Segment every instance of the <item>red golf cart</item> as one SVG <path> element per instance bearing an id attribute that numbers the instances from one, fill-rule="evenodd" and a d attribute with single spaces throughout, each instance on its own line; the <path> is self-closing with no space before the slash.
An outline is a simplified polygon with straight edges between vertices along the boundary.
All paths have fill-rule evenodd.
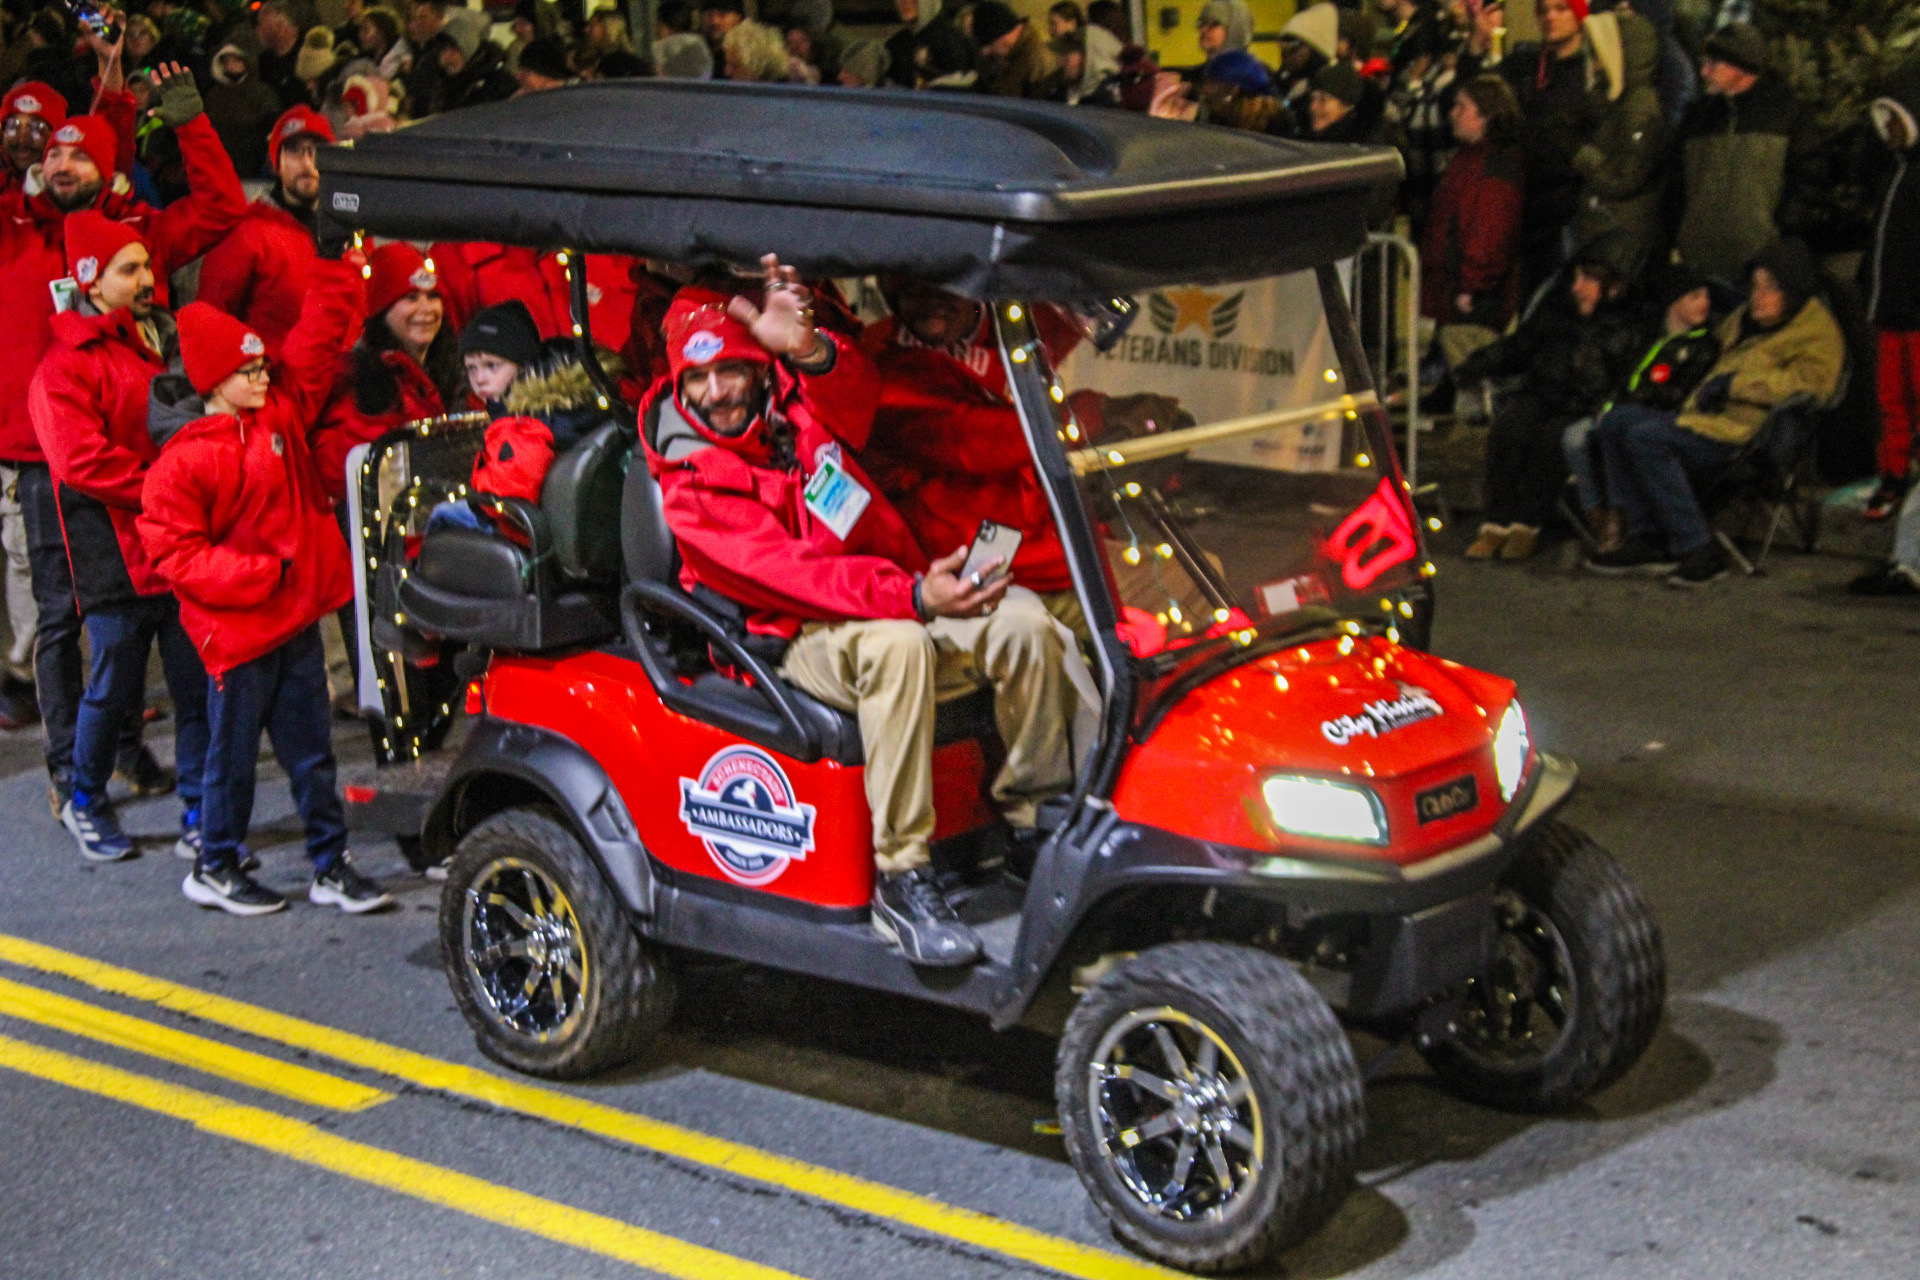
<path id="1" fill-rule="evenodd" d="M 942 705 L 936 749 L 936 856 L 988 955 L 966 970 L 914 968 L 867 926 L 873 867 L 856 721 L 785 684 L 724 619 L 682 590 L 655 483 L 634 455 L 636 421 L 604 383 L 608 422 L 556 462 L 538 503 L 494 503 L 519 536 L 421 529 L 433 504 L 463 494 L 474 424 L 436 423 L 380 441 L 359 464 L 358 539 L 379 739 L 401 767 L 431 772 L 436 793 L 416 832 L 425 859 L 450 859 L 440 930 L 450 985 L 487 1055 L 536 1076 L 581 1077 L 636 1056 L 671 1012 L 675 953 L 704 952 L 919 997 L 1007 1027 L 1023 1019 L 1059 1026 L 1058 1111 L 1071 1161 L 1121 1239 L 1151 1257 L 1202 1272 L 1246 1266 L 1314 1229 L 1344 1197 L 1363 1128 L 1362 1078 L 1342 1023 L 1413 1043 L 1447 1084 L 1472 1100 L 1531 1111 L 1567 1108 L 1622 1075 L 1650 1043 L 1665 997 L 1660 935 L 1639 892 L 1604 850 L 1555 818 L 1576 770 L 1533 745 L 1513 683 L 1412 648 L 1431 570 L 1337 266 L 1362 244 L 1367 207 L 1401 172 L 1391 150 L 1307 146 L 1108 111 L 942 96 L 637 80 L 572 88 L 452 114 L 323 154 L 322 213 L 335 230 L 621 254 L 690 267 L 748 267 L 769 251 L 813 279 L 906 276 L 984 301 L 1041 486 L 1072 568 L 1096 697 L 1072 792 L 1044 806 L 1038 861 L 1011 869 L 985 787 L 998 751 L 989 692 Z M 1051 359 L 1035 319 L 1042 307 L 1078 323 L 1079 344 Z M 416 762 L 464 706 L 464 744 L 438 767 Z M 584 271 L 574 272 L 582 358 L 593 363 Z"/>

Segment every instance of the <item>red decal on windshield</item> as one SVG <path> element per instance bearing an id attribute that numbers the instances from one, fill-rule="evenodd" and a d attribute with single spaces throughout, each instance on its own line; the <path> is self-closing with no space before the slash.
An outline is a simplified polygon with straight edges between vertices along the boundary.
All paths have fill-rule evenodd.
<path id="1" fill-rule="evenodd" d="M 1322 547 L 1327 558 L 1340 564 L 1343 582 L 1351 589 L 1364 590 L 1388 568 L 1412 559 L 1418 548 L 1408 512 L 1389 479 L 1383 479 L 1373 495 L 1344 521 Z"/>

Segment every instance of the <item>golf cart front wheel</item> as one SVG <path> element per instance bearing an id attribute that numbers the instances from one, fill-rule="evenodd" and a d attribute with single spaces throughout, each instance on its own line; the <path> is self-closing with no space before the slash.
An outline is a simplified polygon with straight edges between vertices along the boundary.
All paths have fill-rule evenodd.
<path id="1" fill-rule="evenodd" d="M 461 839 L 444 887 L 439 918 L 443 963 L 459 1007 L 474 1030 L 478 1047 L 490 1058 L 528 1074 L 557 1079 L 584 1078 L 636 1057 L 670 1016 L 675 991 L 660 956 L 638 937 L 599 869 L 564 823 L 544 809 L 513 809 L 490 816 Z"/>
<path id="2" fill-rule="evenodd" d="M 1527 834 L 1525 847 L 1496 891 L 1492 960 L 1485 974 L 1468 982 L 1446 1012 L 1445 1031 L 1421 1046 L 1423 1055 L 1449 1089 L 1477 1103 L 1526 1113 L 1566 1110 L 1619 1078 L 1638 1060 L 1652 1040 L 1665 1003 L 1665 962 L 1658 925 L 1637 886 L 1605 850 L 1579 830 L 1549 819 Z"/>
<path id="3" fill-rule="evenodd" d="M 1123 1241 L 1153 1259 L 1192 1271 L 1217 1272 L 1251 1265 L 1309 1234 L 1337 1208 L 1347 1191 L 1364 1124 L 1362 1084 L 1348 1041 L 1323 999 L 1283 960 L 1251 947 L 1186 941 L 1154 948 L 1116 967 L 1087 992 L 1070 1017 L 1057 1054 L 1056 1094 L 1067 1151 L 1086 1189 Z"/>

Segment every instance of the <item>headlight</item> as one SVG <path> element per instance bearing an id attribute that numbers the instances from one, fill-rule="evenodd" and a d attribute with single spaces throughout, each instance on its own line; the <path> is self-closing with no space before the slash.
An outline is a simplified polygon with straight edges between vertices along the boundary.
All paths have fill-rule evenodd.
<path id="1" fill-rule="evenodd" d="M 1516 700 L 1510 704 L 1501 721 L 1494 738 L 1493 749 L 1497 780 L 1503 801 L 1511 801 L 1518 790 L 1523 779 L 1530 749 L 1530 738 L 1526 718 L 1520 703 Z"/>
<path id="2" fill-rule="evenodd" d="M 1284 775 L 1268 778 L 1262 785 L 1263 796 L 1275 824 L 1282 830 L 1295 835 L 1378 844 L 1386 843 L 1388 834 L 1384 811 L 1377 797 L 1365 787 L 1323 779 Z"/>

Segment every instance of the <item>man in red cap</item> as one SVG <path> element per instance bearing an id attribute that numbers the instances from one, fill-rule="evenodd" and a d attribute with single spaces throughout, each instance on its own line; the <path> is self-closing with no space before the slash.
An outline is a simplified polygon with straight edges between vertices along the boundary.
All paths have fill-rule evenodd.
<path id="1" fill-rule="evenodd" d="M 83 209 L 65 220 L 66 266 L 81 293 L 75 308 L 54 316 L 54 343 L 33 376 L 29 396 L 32 419 L 51 472 L 72 580 L 91 650 L 91 667 L 75 726 L 70 795 L 60 815 L 85 859 L 111 862 L 131 855 L 133 845 L 120 829 L 106 791 L 120 729 L 143 705 L 149 656 L 157 641 L 175 711 L 177 784 L 183 805 L 180 851 L 197 855 L 200 843 L 201 772 L 207 739 L 205 670 L 181 624 L 165 580 L 153 571 L 135 526 L 144 478 L 158 452 L 147 430 L 149 384 L 179 359 L 173 318 L 156 302 L 157 284 L 148 246 L 132 226 Z"/>
<path id="2" fill-rule="evenodd" d="M 0 149 L 6 161 L 4 171 L 0 171 L 0 197 L 22 189 L 31 168 L 40 162 L 51 136 L 66 120 L 65 99 L 49 85 L 36 81 L 28 81 L 15 86 L 0 103 Z"/>
<path id="3" fill-rule="evenodd" d="M 204 117 L 190 71 L 169 63 L 154 72 L 161 87 L 160 119 L 173 128 L 185 160 L 191 193 L 160 211 L 135 200 L 115 173 L 118 145 L 112 125 L 97 115 L 68 120 L 51 134 L 41 164 L 44 186 L 32 196 L 20 191 L 0 198 L 0 375 L 0 465 L 18 468 L 18 494 L 26 526 L 38 616 L 35 653 L 36 687 L 45 730 L 51 796 L 57 810 L 65 805 L 81 676 L 78 617 L 53 486 L 28 407 L 29 383 L 52 339 L 53 283 L 65 277 L 64 226 L 69 213 L 91 209 L 137 233 L 150 254 L 156 303 L 165 304 L 168 274 L 206 251 L 246 211 L 246 198 L 218 137 Z M 136 784 L 148 792 L 167 784 L 148 754 Z"/>
<path id="4" fill-rule="evenodd" d="M 319 191 L 318 146 L 336 140 L 327 118 L 306 105 L 295 105 L 277 120 L 268 138 L 269 165 L 276 176 L 275 185 L 252 205 L 244 219 L 206 254 L 201 266 L 198 299 L 239 319 L 264 340 L 274 358 L 300 316 L 316 251 L 315 215 Z"/>
<path id="5" fill-rule="evenodd" d="M 648 465 L 661 484 L 664 513 L 683 553 L 682 583 L 740 616 L 747 642 L 778 658 L 781 676 L 813 696 L 858 716 L 865 755 L 864 778 L 879 874 L 871 903 L 874 928 L 916 965 L 970 965 L 981 955 L 980 941 L 944 898 L 931 869 L 933 724 L 936 703 L 990 684 L 1007 759 L 991 790 L 1015 831 L 1031 831 L 1038 803 L 1072 785 L 1063 641 L 1038 598 L 994 574 L 998 561 L 963 579 L 964 546 L 929 563 L 905 523 L 852 456 L 868 437 L 878 389 L 872 365 L 850 340 L 814 328 L 808 291 L 770 255 L 763 305 L 691 287 L 675 299 L 664 328 L 672 373 L 657 383 L 640 412 Z"/>
<path id="6" fill-rule="evenodd" d="M 181 616 L 214 680 L 208 701 L 209 742 L 204 773 L 203 846 L 182 891 L 193 902 L 247 917 L 282 910 L 286 899 L 249 878 L 244 867 L 261 733 L 268 730 L 276 757 L 288 775 L 314 870 L 308 900 L 357 915 L 389 905 L 392 897 L 354 868 L 346 850 L 346 825 L 332 748 L 325 655 L 316 622 L 351 599 L 353 588 L 346 548 L 304 442 L 331 388 L 336 361 L 362 317 L 363 289 L 357 263 L 315 259 L 302 316 L 286 340 L 278 367 L 270 369 L 264 339 L 236 319 L 201 302 L 190 303 L 178 317 L 185 388 L 170 376 L 154 388 L 156 406 L 172 398 L 176 412 L 148 423 L 161 453 L 144 481 L 138 527 L 154 567 L 177 594 Z"/>

